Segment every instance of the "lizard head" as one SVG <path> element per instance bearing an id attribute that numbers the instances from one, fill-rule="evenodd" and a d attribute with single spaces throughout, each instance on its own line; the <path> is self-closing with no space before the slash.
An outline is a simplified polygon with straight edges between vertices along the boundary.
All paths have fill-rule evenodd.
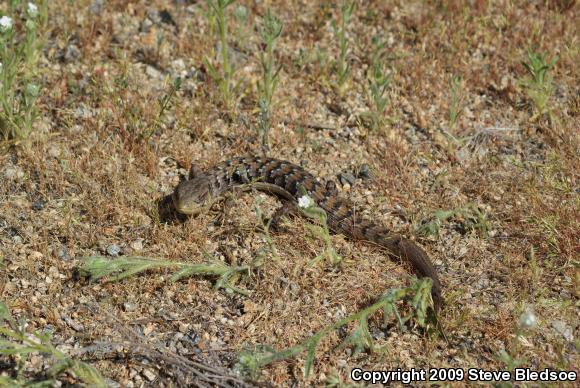
<path id="1" fill-rule="evenodd" d="M 201 176 L 189 180 L 183 181 L 177 186 L 172 196 L 174 205 L 177 212 L 187 215 L 198 215 L 202 210 L 211 200 L 211 188 L 210 181 L 206 176 Z"/>

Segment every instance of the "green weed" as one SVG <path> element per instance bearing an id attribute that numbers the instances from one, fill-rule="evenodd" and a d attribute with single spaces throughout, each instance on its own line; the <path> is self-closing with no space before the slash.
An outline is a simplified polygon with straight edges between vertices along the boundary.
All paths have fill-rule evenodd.
<path id="1" fill-rule="evenodd" d="M 236 23 L 236 28 L 234 33 L 236 40 L 237 44 L 242 47 L 247 47 L 249 41 L 249 36 L 252 29 L 252 25 L 249 17 L 250 15 L 247 7 L 243 5 L 239 4 L 235 8 L 233 14 Z"/>
<path id="2" fill-rule="evenodd" d="M 41 32 L 46 24 L 47 15 L 46 2 L 41 2 L 38 6 L 31 2 L 17 1 L 10 1 L 8 5 L 8 14 L 3 16 L 0 12 L 0 135 L 4 140 L 17 141 L 27 137 L 30 133 L 37 114 L 35 104 L 40 93 L 40 83 L 37 66 L 39 54 L 43 43 Z M 16 28 L 16 24 L 22 24 L 23 28 Z"/>
<path id="3" fill-rule="evenodd" d="M 525 334 L 537 326 L 537 319 L 531 307 L 526 307 L 522 314 L 520 315 L 514 336 L 508 350 L 502 349 L 496 356 L 499 361 L 504 364 L 506 370 L 513 372 L 516 367 L 528 364 L 526 360 L 517 358 L 517 355 L 520 351 L 521 347 L 520 342 L 525 338 Z M 501 383 L 499 387 L 512 387 L 512 383 Z"/>
<path id="4" fill-rule="evenodd" d="M 246 266 L 232 267 L 216 260 L 206 264 L 193 264 L 154 258 L 135 256 L 124 257 L 113 260 L 100 256 L 93 256 L 83 258 L 82 272 L 90 276 L 91 279 L 96 280 L 103 278 L 108 277 L 108 281 L 119 281 L 151 269 L 172 268 L 179 270 L 171 276 L 170 281 L 174 282 L 194 275 L 215 276 L 219 277 L 214 287 L 218 289 L 224 288 L 227 292 L 233 292 L 248 296 L 248 292 L 238 288 L 233 285 L 240 275 L 249 271 L 250 267 Z"/>
<path id="5" fill-rule="evenodd" d="M 335 37 L 338 42 L 339 51 L 337 60 L 335 62 L 335 70 L 337 74 L 337 88 L 339 96 L 343 96 L 347 86 L 347 79 L 348 81 L 350 67 L 348 63 L 348 57 L 349 43 L 347 37 L 347 29 L 351 18 L 354 12 L 356 5 L 356 1 L 351 1 L 343 0 L 340 9 L 339 22 L 333 21 L 332 26 L 334 31 Z"/>
<path id="6" fill-rule="evenodd" d="M 462 113 L 465 106 L 462 82 L 462 79 L 460 75 L 456 75 L 451 77 L 449 81 L 449 85 L 451 97 L 450 105 L 449 118 L 449 126 L 451 130 L 454 129 L 460 116 Z"/>
<path id="7" fill-rule="evenodd" d="M 262 40 L 265 45 L 265 52 L 260 52 L 260 60 L 263 72 L 261 82 L 258 83 L 260 113 L 260 123 L 258 128 L 262 138 L 262 145 L 264 149 L 268 149 L 269 145 L 268 138 L 271 122 L 272 99 L 278 83 L 278 76 L 282 66 L 276 66 L 274 52 L 277 40 L 281 34 L 283 26 L 279 19 L 272 14 L 269 9 L 264 18 L 261 28 L 260 33 Z"/>
<path id="8" fill-rule="evenodd" d="M 107 383 L 101 375 L 93 366 L 72 358 L 59 350 L 52 344 L 49 334 L 36 332 L 29 334 L 25 332 L 22 325 L 18 325 L 11 315 L 7 305 L 0 301 L 0 355 L 15 356 L 16 364 L 16 378 L 0 375 L 0 386 L 15 387 L 46 387 L 55 386 L 57 377 L 64 373 L 71 373 L 88 386 L 95 387 L 108 387 Z M 41 381 L 35 380 L 28 381 L 24 375 L 26 368 L 26 361 L 31 354 L 40 354 L 51 357 L 54 361 L 53 365 L 46 372 L 47 379 Z"/>
<path id="9" fill-rule="evenodd" d="M 168 90 L 159 100 L 159 111 L 155 119 L 154 125 L 148 130 L 143 133 L 143 138 L 147 139 L 163 126 L 163 120 L 165 119 L 165 115 L 169 107 L 177 92 L 181 89 L 182 81 L 180 77 L 176 77 L 173 81 Z"/>
<path id="10" fill-rule="evenodd" d="M 432 306 L 431 291 L 431 279 L 426 278 L 415 281 L 410 287 L 389 290 L 375 303 L 319 331 L 299 344 L 279 351 L 267 345 L 258 345 L 241 353 L 236 368 L 240 372 L 255 378 L 259 376 L 261 369 L 271 363 L 296 357 L 303 352 L 307 351 L 304 373 L 306 377 L 310 374 L 314 360 L 316 349 L 321 340 L 334 331 L 341 329 L 351 322 L 355 322 L 357 326 L 343 342 L 341 346 L 352 346 L 356 352 L 374 348 L 372 336 L 369 331 L 368 318 L 377 311 L 382 310 L 384 322 L 383 327 L 387 327 L 390 318 L 395 318 L 401 326 L 410 320 L 414 319 L 420 327 L 427 327 L 427 316 L 428 308 Z M 397 308 L 397 302 L 407 300 L 413 305 L 413 309 L 406 316 L 401 316 Z"/>
<path id="11" fill-rule="evenodd" d="M 262 211 L 261 210 L 261 206 L 264 200 L 260 197 L 257 197 L 254 206 L 254 210 L 256 214 L 256 217 L 261 224 L 263 233 L 264 240 L 265 240 L 268 246 L 269 251 L 274 257 L 277 262 L 279 257 L 275 244 L 270 234 L 270 229 L 272 218 L 266 221 Z"/>
<path id="12" fill-rule="evenodd" d="M 227 15 L 226 11 L 227 7 L 234 3 L 236 0 L 207 0 L 209 10 L 208 15 L 211 21 L 217 22 L 220 46 L 219 61 L 221 61 L 221 72 L 217 67 L 213 65 L 207 57 L 203 60 L 210 76 L 217 85 L 221 93 L 224 104 L 227 109 L 234 109 L 234 96 L 239 88 L 239 84 L 234 86 L 233 79 L 234 69 L 233 65 L 230 61 L 229 55 L 228 34 Z"/>
<path id="13" fill-rule="evenodd" d="M 373 37 L 373 44 L 374 48 L 373 53 L 372 62 L 367 74 L 368 84 L 368 97 L 371 108 L 371 114 L 372 126 L 375 130 L 383 124 L 383 116 L 389 100 L 387 94 L 391 81 L 391 77 L 385 64 L 385 58 L 382 54 L 385 44 L 376 37 Z"/>
<path id="14" fill-rule="evenodd" d="M 535 109 L 535 113 L 531 120 L 533 120 L 540 116 L 550 112 L 549 107 L 549 100 L 553 89 L 552 85 L 553 77 L 550 72 L 558 60 L 557 56 L 548 61 L 547 54 L 528 51 L 528 61 L 521 62 L 527 71 L 527 77 L 520 82 L 525 89 L 529 99 L 533 102 Z"/>
<path id="15" fill-rule="evenodd" d="M 474 204 L 470 204 L 464 207 L 451 210 L 440 210 L 435 212 L 430 218 L 423 220 L 419 226 L 416 229 L 417 234 L 426 235 L 438 236 L 440 227 L 446 221 L 453 219 L 460 225 L 462 229 L 471 230 L 477 230 L 482 236 L 487 237 L 488 233 L 487 217 Z"/>
<path id="16" fill-rule="evenodd" d="M 314 263 L 319 261 L 326 256 L 333 265 L 339 265 L 343 259 L 335 250 L 331 240 L 327 220 L 327 214 L 322 208 L 318 207 L 312 199 L 305 193 L 299 200 L 298 206 L 306 216 L 317 221 L 319 225 L 308 224 L 306 225 L 309 231 L 314 235 L 322 239 L 325 244 L 325 248 L 323 252 L 315 257 L 312 261 Z"/>

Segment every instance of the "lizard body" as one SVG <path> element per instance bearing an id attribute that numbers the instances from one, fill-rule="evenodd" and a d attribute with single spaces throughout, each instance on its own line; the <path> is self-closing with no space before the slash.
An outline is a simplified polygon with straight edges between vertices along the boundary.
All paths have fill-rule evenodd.
<path id="1" fill-rule="evenodd" d="M 204 172 L 197 171 L 194 165 L 190 173 L 190 179 L 179 183 L 173 194 L 173 203 L 176 210 L 180 213 L 188 215 L 197 215 L 226 192 L 238 186 L 247 185 L 296 203 L 305 191 L 326 213 L 328 226 L 334 232 L 359 240 L 367 240 L 387 249 L 390 254 L 409 263 L 418 276 L 432 278 L 432 295 L 436 310 L 442 304 L 441 284 L 434 266 L 424 250 L 412 241 L 399 234 L 393 233 L 384 227 L 372 221 L 364 219 L 357 212 L 352 202 L 337 195 L 336 190 L 322 184 L 312 175 L 299 166 L 287 161 L 270 158 L 252 157 L 237 157 L 225 161 Z"/>

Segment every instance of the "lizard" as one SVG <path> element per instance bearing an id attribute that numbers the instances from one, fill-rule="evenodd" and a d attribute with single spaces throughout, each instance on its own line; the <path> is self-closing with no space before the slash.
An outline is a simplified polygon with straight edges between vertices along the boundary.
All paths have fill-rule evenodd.
<path id="1" fill-rule="evenodd" d="M 206 210 L 226 193 L 240 186 L 253 187 L 261 191 L 277 196 L 286 201 L 286 205 L 296 207 L 299 199 L 306 193 L 321 208 L 326 212 L 329 229 L 335 233 L 339 233 L 356 240 L 366 240 L 384 248 L 393 256 L 409 263 L 418 276 L 431 278 L 432 284 L 431 292 L 436 313 L 443 302 L 442 286 L 435 268 L 425 251 L 414 242 L 400 234 L 394 233 L 378 223 L 361 217 L 352 201 L 339 196 L 335 185 L 331 184 L 324 185 L 311 174 L 299 166 L 288 161 L 264 157 L 241 156 L 226 160 L 205 171 L 200 171 L 194 163 L 191 168 L 189 178 L 179 183 L 172 195 L 173 206 L 178 213 L 190 216 L 198 215 Z"/>

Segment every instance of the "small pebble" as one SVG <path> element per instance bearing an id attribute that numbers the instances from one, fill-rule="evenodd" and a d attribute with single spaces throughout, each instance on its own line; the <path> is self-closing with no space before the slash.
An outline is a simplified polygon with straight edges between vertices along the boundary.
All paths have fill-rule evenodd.
<path id="1" fill-rule="evenodd" d="M 363 179 L 367 179 L 371 178 L 371 171 L 369 166 L 367 163 L 363 163 L 360 167 L 359 174 L 358 172 L 358 177 Z"/>
<path id="2" fill-rule="evenodd" d="M 124 310 L 127 312 L 132 312 L 136 310 L 137 309 L 137 305 L 134 303 L 127 302 L 123 304 Z"/>
<path id="3" fill-rule="evenodd" d="M 70 63 L 74 62 L 81 57 L 81 51 L 76 45 L 72 44 L 68 46 L 67 47 L 63 56 L 63 59 L 65 63 Z"/>
<path id="4" fill-rule="evenodd" d="M 133 250 L 137 251 L 141 251 L 143 248 L 143 239 L 141 239 L 139 238 L 132 242 L 131 245 L 130 245 Z"/>
<path id="5" fill-rule="evenodd" d="M 197 345 L 200 341 L 201 338 L 200 337 L 197 331 L 193 330 L 190 330 L 187 334 L 184 339 L 188 342 L 192 343 L 193 345 Z"/>
<path id="6" fill-rule="evenodd" d="M 354 184 L 356 179 L 354 175 L 350 172 L 348 171 L 344 171 L 346 172 L 341 172 L 338 176 L 339 180 L 342 185 L 348 184 L 351 186 Z"/>
<path id="7" fill-rule="evenodd" d="M 45 205 L 45 201 L 41 199 L 37 199 L 39 200 L 35 200 L 32 205 L 32 209 L 36 211 L 39 211 L 43 209 Z"/>
<path id="8" fill-rule="evenodd" d="M 175 26 L 177 26 L 177 25 L 169 11 L 167 9 L 163 9 L 159 14 L 162 24 L 163 23 Z"/>
<path id="9" fill-rule="evenodd" d="M 21 167 L 15 166 L 9 166 L 4 169 L 4 174 L 6 178 L 11 179 L 19 179 L 23 177 L 24 177 L 24 172 Z"/>
<path id="10" fill-rule="evenodd" d="M 96 15 L 98 15 L 101 13 L 104 1 L 105 0 L 95 0 L 91 5 L 89 9 L 90 9 L 90 12 Z"/>
<path id="11" fill-rule="evenodd" d="M 67 247 L 63 245 L 57 249 L 56 250 L 56 256 L 60 259 L 66 261 L 70 260 L 71 258 Z"/>
<path id="12" fill-rule="evenodd" d="M 108 246 L 107 246 L 106 250 L 107 254 L 111 256 L 115 256 L 115 257 L 119 255 L 121 251 L 121 248 L 116 244 L 112 244 Z"/>

